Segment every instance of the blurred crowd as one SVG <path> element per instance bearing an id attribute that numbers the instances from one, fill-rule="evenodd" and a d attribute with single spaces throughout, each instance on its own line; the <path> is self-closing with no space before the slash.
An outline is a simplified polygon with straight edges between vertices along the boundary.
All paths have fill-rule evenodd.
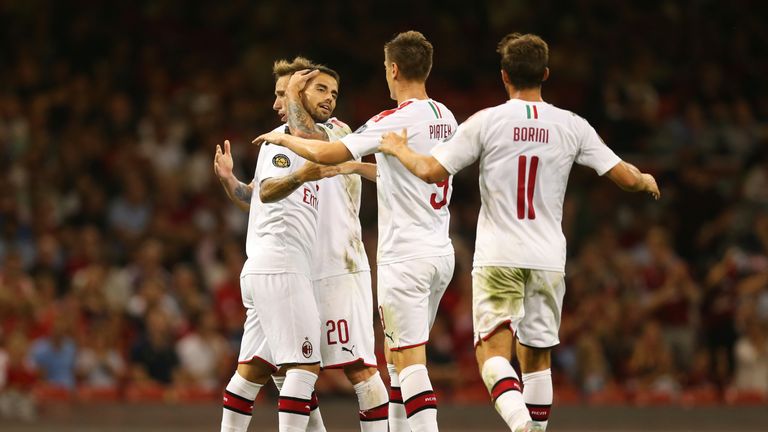
<path id="1" fill-rule="evenodd" d="M 302 54 L 339 70 L 343 79 L 337 116 L 355 128 L 374 114 L 391 106 L 382 71 L 382 44 L 396 32 L 414 27 L 425 33 L 435 46 L 435 63 L 428 87 L 431 96 L 449 106 L 461 122 L 478 109 L 505 101 L 494 44 L 509 31 L 536 32 L 550 42 L 552 76 L 544 88 L 545 100 L 584 115 L 619 155 L 656 175 L 664 194 L 660 201 L 625 193 L 587 169 L 574 168 L 566 200 L 563 228 L 570 243 L 561 344 L 554 352 L 556 400 L 607 402 L 766 401 L 768 386 L 768 86 L 768 31 L 755 3 L 650 1 L 641 6 L 604 1 L 518 3 L 505 1 L 408 3 L 414 15 L 431 17 L 419 25 L 386 15 L 398 2 L 303 3 L 288 12 L 277 2 L 139 1 L 109 5 L 91 1 L 51 2 L 0 2 L 0 368 L 0 414 L 33 412 L 33 398 L 216 399 L 234 369 L 244 317 L 239 285 L 248 216 L 228 201 L 212 170 L 214 147 L 226 138 L 233 141 L 237 176 L 248 183 L 259 151 L 248 144 L 253 137 L 274 127 L 272 60 Z M 444 400 L 487 401 L 472 352 L 470 271 L 479 198 L 476 167 L 458 175 L 450 208 L 457 268 L 428 345 L 430 373 Z M 369 257 L 375 257 L 376 233 L 375 185 L 364 187 L 362 218 Z M 325 395 L 351 391 L 339 376 L 328 373 L 318 387 Z"/>

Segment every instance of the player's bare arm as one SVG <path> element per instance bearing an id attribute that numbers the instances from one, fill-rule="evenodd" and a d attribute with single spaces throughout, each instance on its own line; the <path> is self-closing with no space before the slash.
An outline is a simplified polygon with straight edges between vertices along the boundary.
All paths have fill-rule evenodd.
<path id="1" fill-rule="evenodd" d="M 412 150 L 407 144 L 407 130 L 404 128 L 401 134 L 397 134 L 393 132 L 388 132 L 383 135 L 379 149 L 381 152 L 398 158 L 403 165 L 413 174 L 428 183 L 436 183 L 448 178 L 450 174 L 434 157 L 417 153 Z"/>
<path id="2" fill-rule="evenodd" d="M 655 179 L 651 174 L 643 173 L 636 167 L 628 162 L 621 161 L 605 174 L 610 179 L 622 189 L 631 192 L 647 192 L 653 196 L 657 201 L 660 197 L 660 192 Z"/>
<path id="3" fill-rule="evenodd" d="M 328 165 L 336 164 L 347 161 L 352 160 L 352 155 L 344 144 L 340 141 L 327 142 L 319 140 L 307 139 L 276 132 L 269 132 L 258 137 L 251 142 L 259 146 L 266 142 L 285 147 L 289 149 L 304 159 L 317 163 Z"/>
<path id="4" fill-rule="evenodd" d="M 238 207 L 245 211 L 249 211 L 253 188 L 253 183 L 246 184 L 238 180 L 233 173 L 233 160 L 231 152 L 230 142 L 225 139 L 223 151 L 221 146 L 217 144 L 214 160 L 214 171 L 226 192 L 230 200 L 234 202 Z"/>
<path id="5" fill-rule="evenodd" d="M 288 125 L 292 135 L 304 138 L 327 141 L 328 137 L 327 133 L 322 127 L 317 124 L 304 107 L 301 98 L 301 94 L 309 80 L 319 74 L 319 70 L 303 70 L 295 73 L 291 76 L 286 90 Z"/>
<path id="6" fill-rule="evenodd" d="M 275 202 L 285 198 L 288 196 L 305 182 L 318 180 L 339 174 L 339 168 L 336 166 L 330 166 L 322 165 L 310 162 L 306 162 L 303 166 L 293 173 L 282 177 L 270 178 L 263 181 L 260 188 L 260 198 L 262 202 L 267 203 Z"/>
<path id="7" fill-rule="evenodd" d="M 352 162 L 345 162 L 338 165 L 340 175 L 358 174 L 364 178 L 375 183 L 377 174 L 377 168 L 376 164 L 371 163 L 351 161 Z"/>

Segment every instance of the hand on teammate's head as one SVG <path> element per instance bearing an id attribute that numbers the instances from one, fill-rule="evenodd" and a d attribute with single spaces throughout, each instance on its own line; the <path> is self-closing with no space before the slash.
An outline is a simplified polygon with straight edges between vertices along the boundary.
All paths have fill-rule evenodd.
<path id="1" fill-rule="evenodd" d="M 288 83 L 287 92 L 299 92 L 303 91 L 308 81 L 316 76 L 321 72 L 317 69 L 304 69 L 294 73 L 291 77 Z"/>

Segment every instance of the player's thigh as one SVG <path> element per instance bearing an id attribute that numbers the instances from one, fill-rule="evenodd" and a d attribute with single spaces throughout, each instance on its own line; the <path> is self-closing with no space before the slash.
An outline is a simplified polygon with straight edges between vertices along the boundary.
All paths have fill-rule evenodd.
<path id="1" fill-rule="evenodd" d="M 395 350 L 425 343 L 428 339 L 429 327 L 429 311 L 431 288 L 434 278 L 435 268 L 433 264 L 427 260 L 412 260 L 412 261 L 388 264 L 378 266 L 377 279 L 378 301 L 386 343 L 391 350 Z"/>
<path id="2" fill-rule="evenodd" d="M 320 320 L 311 282 L 305 275 L 285 273 L 279 274 L 262 275 L 259 286 L 254 290 L 254 308 L 258 315 L 276 365 L 295 363 L 304 364 L 318 363 L 320 359 L 319 347 L 320 337 Z"/>
<path id="3" fill-rule="evenodd" d="M 273 371 L 277 369 L 262 326 L 260 317 L 253 307 L 252 297 L 252 293 L 260 284 L 260 275 L 247 275 L 241 278 L 241 292 L 244 304 L 246 307 L 246 317 L 243 328 L 243 332 L 238 359 L 238 364 L 247 364 L 255 362 L 260 362 L 272 369 Z"/>
<path id="4" fill-rule="evenodd" d="M 524 303 L 525 291 L 525 286 L 530 270 L 510 267 L 490 266 L 476 267 L 472 271 L 473 285 L 473 324 L 476 343 L 486 339 L 502 326 L 509 326 L 518 321 L 525 315 L 526 311 Z"/>
<path id="5" fill-rule="evenodd" d="M 532 270 L 525 288 L 525 297 L 524 301 L 525 315 L 517 325 L 517 339 L 523 345 L 535 348 L 548 348 L 560 344 L 558 335 L 560 326 L 563 301 L 565 293 L 565 282 L 564 273 L 544 270 Z"/>
<path id="6" fill-rule="evenodd" d="M 430 291 L 428 307 L 429 315 L 429 328 L 431 329 L 435 320 L 440 302 L 446 290 L 452 279 L 455 265 L 455 256 L 452 254 L 447 256 L 430 258 L 435 268 L 435 271 Z"/>
<path id="7" fill-rule="evenodd" d="M 370 272 L 358 272 L 358 273 L 342 275 L 318 280 L 313 283 L 322 328 L 320 342 L 323 368 L 338 368 L 354 362 L 362 360 L 365 364 L 375 366 L 376 360 L 374 352 L 373 307 Z"/>

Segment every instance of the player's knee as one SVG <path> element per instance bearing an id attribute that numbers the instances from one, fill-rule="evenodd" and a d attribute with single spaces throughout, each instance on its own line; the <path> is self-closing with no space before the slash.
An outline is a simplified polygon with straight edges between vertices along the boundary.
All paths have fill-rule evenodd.
<path id="1" fill-rule="evenodd" d="M 320 366 L 319 362 L 314 364 L 301 364 L 285 365 L 284 369 L 287 371 L 293 369 L 299 369 L 311 372 L 319 376 L 320 370 Z"/>
<path id="2" fill-rule="evenodd" d="M 526 346 L 518 344 L 517 351 L 522 373 L 530 373 L 548 369 L 551 367 L 551 348 L 539 348 Z"/>
<path id="3" fill-rule="evenodd" d="M 250 382 L 265 385 L 270 378 L 273 371 L 270 367 L 261 363 L 254 362 L 252 363 L 239 364 L 237 368 L 237 373 L 246 380 Z"/>
<path id="4" fill-rule="evenodd" d="M 350 383 L 354 385 L 364 381 L 374 375 L 377 371 L 377 369 L 373 367 L 367 366 L 361 362 L 358 362 L 353 364 L 345 366 L 343 370 Z"/>

